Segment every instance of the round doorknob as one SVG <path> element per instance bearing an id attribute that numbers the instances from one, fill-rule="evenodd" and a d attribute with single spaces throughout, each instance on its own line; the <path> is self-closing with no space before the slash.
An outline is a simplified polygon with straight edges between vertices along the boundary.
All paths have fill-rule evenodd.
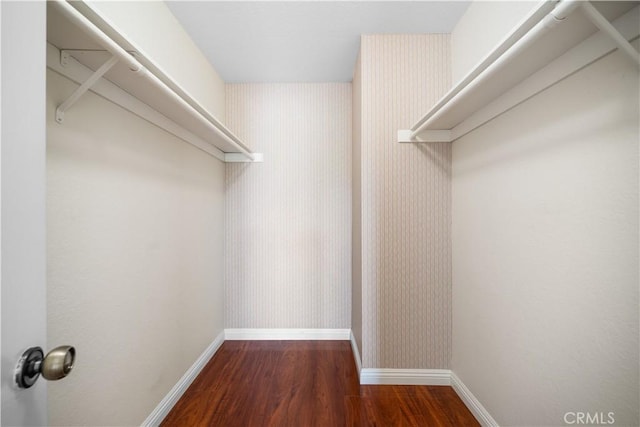
<path id="1" fill-rule="evenodd" d="M 23 388 L 30 388 L 41 375 L 48 380 L 58 380 L 67 376 L 73 368 L 76 354 L 75 348 L 67 345 L 54 348 L 44 357 L 41 347 L 32 347 L 25 351 L 18 361 L 15 370 L 15 381 L 18 387 Z"/>
<path id="2" fill-rule="evenodd" d="M 72 371 L 75 358 L 75 347 L 66 345 L 64 346 L 60 346 L 53 349 L 45 356 L 41 366 L 41 372 L 43 377 L 48 380 L 57 380 L 65 377 Z"/>

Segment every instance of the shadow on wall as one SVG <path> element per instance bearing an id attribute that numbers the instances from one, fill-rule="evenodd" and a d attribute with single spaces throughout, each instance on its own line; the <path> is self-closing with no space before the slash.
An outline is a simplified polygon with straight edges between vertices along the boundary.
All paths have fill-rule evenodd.
<path id="1" fill-rule="evenodd" d="M 435 148 L 437 145 L 444 144 L 450 144 L 437 142 L 435 143 L 423 143 L 415 144 L 419 151 L 431 160 L 447 177 L 451 177 L 451 169 L 450 156 L 445 154 L 443 150 Z"/>
<path id="2" fill-rule="evenodd" d="M 560 102 L 545 95 L 552 87 L 537 96 L 522 103 L 515 109 L 509 111 L 468 134 L 483 140 L 483 150 L 456 150 L 455 160 L 455 176 L 461 176 L 479 169 L 506 164 L 515 163 L 521 160 L 529 161 L 536 156 L 546 156 L 548 151 L 560 148 L 569 149 L 576 145 L 582 145 L 584 141 L 592 139 L 593 135 L 615 135 L 618 130 L 624 127 L 620 122 L 620 117 L 628 117 L 626 102 L 622 93 L 620 97 L 613 96 L 601 97 L 609 101 L 595 105 L 587 100 L 595 91 L 607 92 L 607 85 L 596 85 L 589 91 L 572 91 L 564 96 Z M 530 133 L 521 127 L 508 125 L 492 126 L 491 123 L 498 120 L 502 123 L 511 123 L 510 115 L 518 117 L 522 108 L 535 112 L 535 121 L 544 125 L 544 129 L 553 129 L 552 138 L 537 140 L 534 133 Z M 619 81 L 635 81 L 634 71 L 630 66 L 616 70 L 606 78 Z M 537 127 L 533 122 L 529 127 L 534 131 Z M 463 136 L 459 141 L 464 142 L 470 136 Z M 638 92 L 637 82 L 634 92 Z M 454 141 L 454 147 L 460 144 Z M 638 127 L 638 119 L 634 125 Z"/>
<path id="3" fill-rule="evenodd" d="M 225 171 L 226 169 L 225 179 L 224 186 L 226 192 L 233 187 L 238 179 L 245 173 L 249 167 L 256 167 L 259 163 L 235 163 L 233 164 L 226 164 Z"/>

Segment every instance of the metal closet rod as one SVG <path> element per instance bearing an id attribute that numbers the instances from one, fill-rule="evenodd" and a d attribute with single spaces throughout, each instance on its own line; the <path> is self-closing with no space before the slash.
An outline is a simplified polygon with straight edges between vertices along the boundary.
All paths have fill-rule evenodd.
<path id="1" fill-rule="evenodd" d="M 104 48 L 111 53 L 120 61 L 124 62 L 132 72 L 147 79 L 159 90 L 168 96 L 195 117 L 217 135 L 238 149 L 244 155 L 254 162 L 254 155 L 240 144 L 216 127 L 192 106 L 176 93 L 120 46 L 109 37 L 93 23 L 78 11 L 65 0 L 52 0 L 51 3 L 66 17 L 85 32 Z"/>
<path id="2" fill-rule="evenodd" d="M 638 53 L 632 46 L 591 4 L 589 0 L 549 0 L 542 7 L 555 4 L 553 8 L 534 26 L 520 38 L 509 37 L 495 50 L 486 57 L 480 65 L 469 73 L 432 108 L 429 113 L 412 126 L 410 139 L 414 139 L 436 118 L 446 113 L 444 107 L 449 103 L 456 103 L 455 99 L 460 93 L 482 84 L 485 79 L 491 76 L 500 69 L 500 65 L 508 61 L 511 57 L 519 54 L 548 30 L 565 21 L 565 19 L 579 7 L 583 9 L 588 18 L 600 29 L 612 38 L 621 50 L 625 52 L 638 66 L 639 62 Z"/>

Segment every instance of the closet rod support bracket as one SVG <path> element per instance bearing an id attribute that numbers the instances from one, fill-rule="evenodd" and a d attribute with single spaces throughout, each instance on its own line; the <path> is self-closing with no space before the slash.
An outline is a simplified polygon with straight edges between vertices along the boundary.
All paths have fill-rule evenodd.
<path id="1" fill-rule="evenodd" d="M 615 42 L 619 49 L 627 55 L 634 63 L 640 69 L 640 54 L 618 30 L 592 5 L 590 1 L 580 2 L 582 10 L 592 23 L 611 38 Z"/>
<path id="2" fill-rule="evenodd" d="M 55 118 L 57 123 L 63 123 L 65 112 L 85 93 L 107 72 L 118 62 L 118 57 L 113 56 L 101 66 L 83 83 L 61 104 L 57 108 Z M 64 57 L 61 54 L 61 64 Z M 67 56 L 67 64 L 69 59 Z"/>
<path id="3" fill-rule="evenodd" d="M 415 143 L 438 142 L 452 142 L 451 130 L 444 129 L 440 130 L 424 130 L 416 134 L 411 130 L 397 130 L 397 141 L 400 143 Z"/>
<path id="4" fill-rule="evenodd" d="M 71 54 L 68 52 L 70 51 L 62 50 L 60 53 L 60 62 L 61 66 L 66 67 L 69 65 L 69 60 L 70 62 Z"/>
<path id="5" fill-rule="evenodd" d="M 253 153 L 253 160 L 249 158 L 243 153 L 224 153 L 224 163 L 251 163 L 255 162 L 259 163 L 263 162 L 263 153 Z"/>

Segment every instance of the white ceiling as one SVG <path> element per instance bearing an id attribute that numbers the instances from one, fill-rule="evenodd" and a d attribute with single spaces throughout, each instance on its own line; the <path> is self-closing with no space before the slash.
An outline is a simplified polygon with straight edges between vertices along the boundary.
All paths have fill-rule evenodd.
<path id="1" fill-rule="evenodd" d="M 469 5 L 470 1 L 167 1 L 168 6 L 186 30 L 226 82 L 346 82 L 351 81 L 359 45 L 359 35 L 364 34 L 397 33 L 450 33 Z"/>

